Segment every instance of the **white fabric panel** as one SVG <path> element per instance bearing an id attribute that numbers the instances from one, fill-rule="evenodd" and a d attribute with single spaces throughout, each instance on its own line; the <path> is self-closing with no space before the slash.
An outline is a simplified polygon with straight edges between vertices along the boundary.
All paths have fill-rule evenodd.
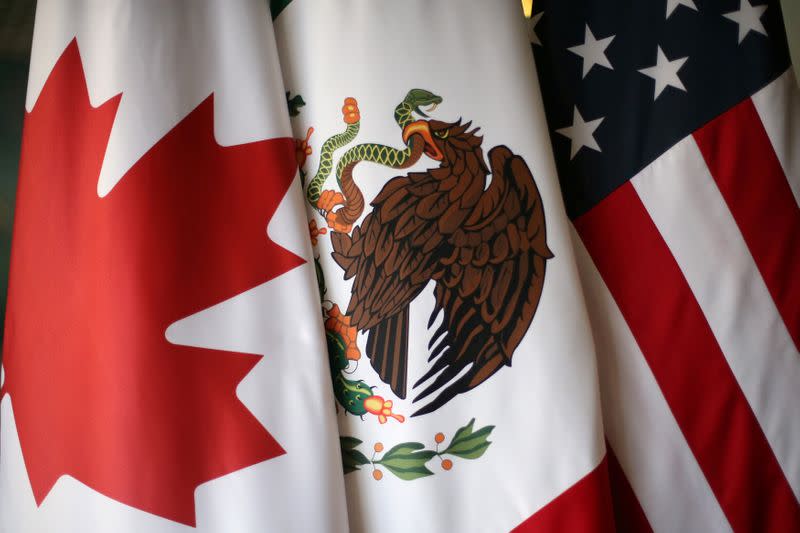
<path id="1" fill-rule="evenodd" d="M 794 194 L 796 200 L 800 205 L 800 136 L 800 90 L 791 69 L 751 97 L 763 124 Z"/>
<path id="2" fill-rule="evenodd" d="M 636 176 L 632 182 L 650 215 L 673 254 L 697 300 L 743 392 L 754 412 L 796 496 L 800 494 L 800 457 L 797 453 L 797 444 L 800 440 L 800 418 L 791 415 L 793 406 L 800 405 L 800 357 L 740 232 L 692 137 L 687 137 Z"/>
<path id="3" fill-rule="evenodd" d="M 684 532 L 695 531 L 722 532 L 731 530 L 719 504 L 684 437 L 630 329 L 577 233 L 573 233 L 579 269 L 598 353 L 598 365 L 606 436 L 654 532 Z"/>

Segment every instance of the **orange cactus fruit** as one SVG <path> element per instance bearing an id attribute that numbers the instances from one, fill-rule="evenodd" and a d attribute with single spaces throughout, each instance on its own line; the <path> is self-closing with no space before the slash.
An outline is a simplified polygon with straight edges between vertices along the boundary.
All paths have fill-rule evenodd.
<path id="1" fill-rule="evenodd" d="M 313 127 L 309 127 L 305 139 L 295 139 L 295 147 L 296 159 L 299 167 L 303 167 L 308 156 L 312 154 L 312 149 L 309 143 L 311 134 L 315 131 Z"/>
<path id="2" fill-rule="evenodd" d="M 316 246 L 318 243 L 318 237 L 327 233 L 327 228 L 318 228 L 316 221 L 312 219 L 309 223 L 309 229 L 312 245 Z"/>
<path id="3" fill-rule="evenodd" d="M 351 97 L 346 97 L 342 108 L 343 118 L 345 123 L 349 124 L 353 124 L 360 121 L 360 113 L 356 99 Z"/>
<path id="4" fill-rule="evenodd" d="M 365 399 L 363 404 L 366 411 L 378 417 L 379 423 L 384 424 L 388 421 L 388 418 L 393 418 L 401 423 L 405 421 L 405 417 L 401 415 L 393 413 L 392 410 L 393 402 L 390 400 L 385 400 L 380 396 L 374 395 Z"/>
<path id="5" fill-rule="evenodd" d="M 376 415 L 380 413 L 382 409 L 384 401 L 382 397 L 374 395 L 369 397 L 364 400 L 364 406 L 366 410 L 372 414 Z"/>

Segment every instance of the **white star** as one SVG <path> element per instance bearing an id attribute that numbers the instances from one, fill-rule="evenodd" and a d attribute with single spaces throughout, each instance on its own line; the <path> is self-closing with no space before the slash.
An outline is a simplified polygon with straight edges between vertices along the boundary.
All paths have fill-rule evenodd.
<path id="1" fill-rule="evenodd" d="M 556 132 L 570 139 L 571 143 L 571 148 L 570 159 L 573 159 L 580 149 L 584 146 L 600 152 L 601 150 L 593 135 L 594 132 L 606 117 L 602 117 L 586 122 L 579 112 L 577 106 L 574 106 L 573 122 L 570 126 L 556 130 Z"/>
<path id="2" fill-rule="evenodd" d="M 738 24 L 738 42 L 741 43 L 751 30 L 765 35 L 768 35 L 760 19 L 766 10 L 768 6 L 764 5 L 752 6 L 748 0 L 740 0 L 740 10 L 723 14 L 724 17 Z"/>
<path id="3" fill-rule="evenodd" d="M 585 77 L 594 65 L 599 65 L 614 70 L 605 53 L 606 49 L 614 38 L 614 35 L 598 40 L 594 36 L 587 23 L 585 31 L 585 39 L 583 44 L 570 47 L 567 49 L 583 58 L 583 62 L 582 77 Z"/>
<path id="4" fill-rule="evenodd" d="M 677 7 L 681 5 L 685 6 L 693 10 L 697 11 L 697 8 L 693 0 L 667 0 L 666 9 L 666 18 L 668 19 Z"/>
<path id="5" fill-rule="evenodd" d="M 542 45 L 535 31 L 535 28 L 545 11 L 542 11 L 537 14 L 533 15 L 530 20 L 528 27 L 528 33 L 529 41 L 533 44 L 537 45 L 542 46 Z"/>
<path id="6" fill-rule="evenodd" d="M 639 70 L 639 72 L 654 79 L 655 83 L 654 96 L 654 102 L 668 85 L 686 92 L 686 89 L 679 77 L 678 72 L 689 58 L 687 57 L 679 58 L 671 61 L 667 59 L 659 45 L 657 51 L 657 60 L 656 65 Z"/>

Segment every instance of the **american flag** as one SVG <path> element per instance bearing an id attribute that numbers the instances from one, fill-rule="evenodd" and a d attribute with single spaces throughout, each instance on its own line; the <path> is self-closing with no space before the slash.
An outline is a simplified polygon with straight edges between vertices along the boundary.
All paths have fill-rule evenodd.
<path id="1" fill-rule="evenodd" d="M 530 35 L 566 208 L 574 224 L 576 248 L 598 352 L 604 419 L 617 527 L 627 531 L 800 531 L 800 316 L 800 92 L 792 75 L 779 2 L 758 0 L 537 0 L 530 23 Z"/>

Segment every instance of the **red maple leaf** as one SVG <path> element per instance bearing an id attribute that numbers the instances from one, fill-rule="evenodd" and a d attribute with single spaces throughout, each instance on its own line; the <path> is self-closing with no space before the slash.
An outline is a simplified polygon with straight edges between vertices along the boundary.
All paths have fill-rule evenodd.
<path id="1" fill-rule="evenodd" d="M 169 324 L 265 282 L 301 264 L 303 260 L 268 239 L 265 229 L 296 173 L 292 139 L 276 139 L 229 147 L 219 147 L 213 136 L 213 102 L 210 96 L 144 155 L 105 198 L 98 198 L 97 183 L 120 95 L 93 109 L 90 103 L 77 43 L 73 40 L 56 64 L 25 124 L 13 246 L 5 343 L 6 392 L 11 396 L 23 456 L 36 501 L 40 504 L 61 475 L 69 475 L 115 500 L 178 522 L 195 525 L 194 490 L 202 483 L 286 452 L 236 397 L 236 386 L 258 361 L 260 356 L 170 344 L 164 336 Z"/>

